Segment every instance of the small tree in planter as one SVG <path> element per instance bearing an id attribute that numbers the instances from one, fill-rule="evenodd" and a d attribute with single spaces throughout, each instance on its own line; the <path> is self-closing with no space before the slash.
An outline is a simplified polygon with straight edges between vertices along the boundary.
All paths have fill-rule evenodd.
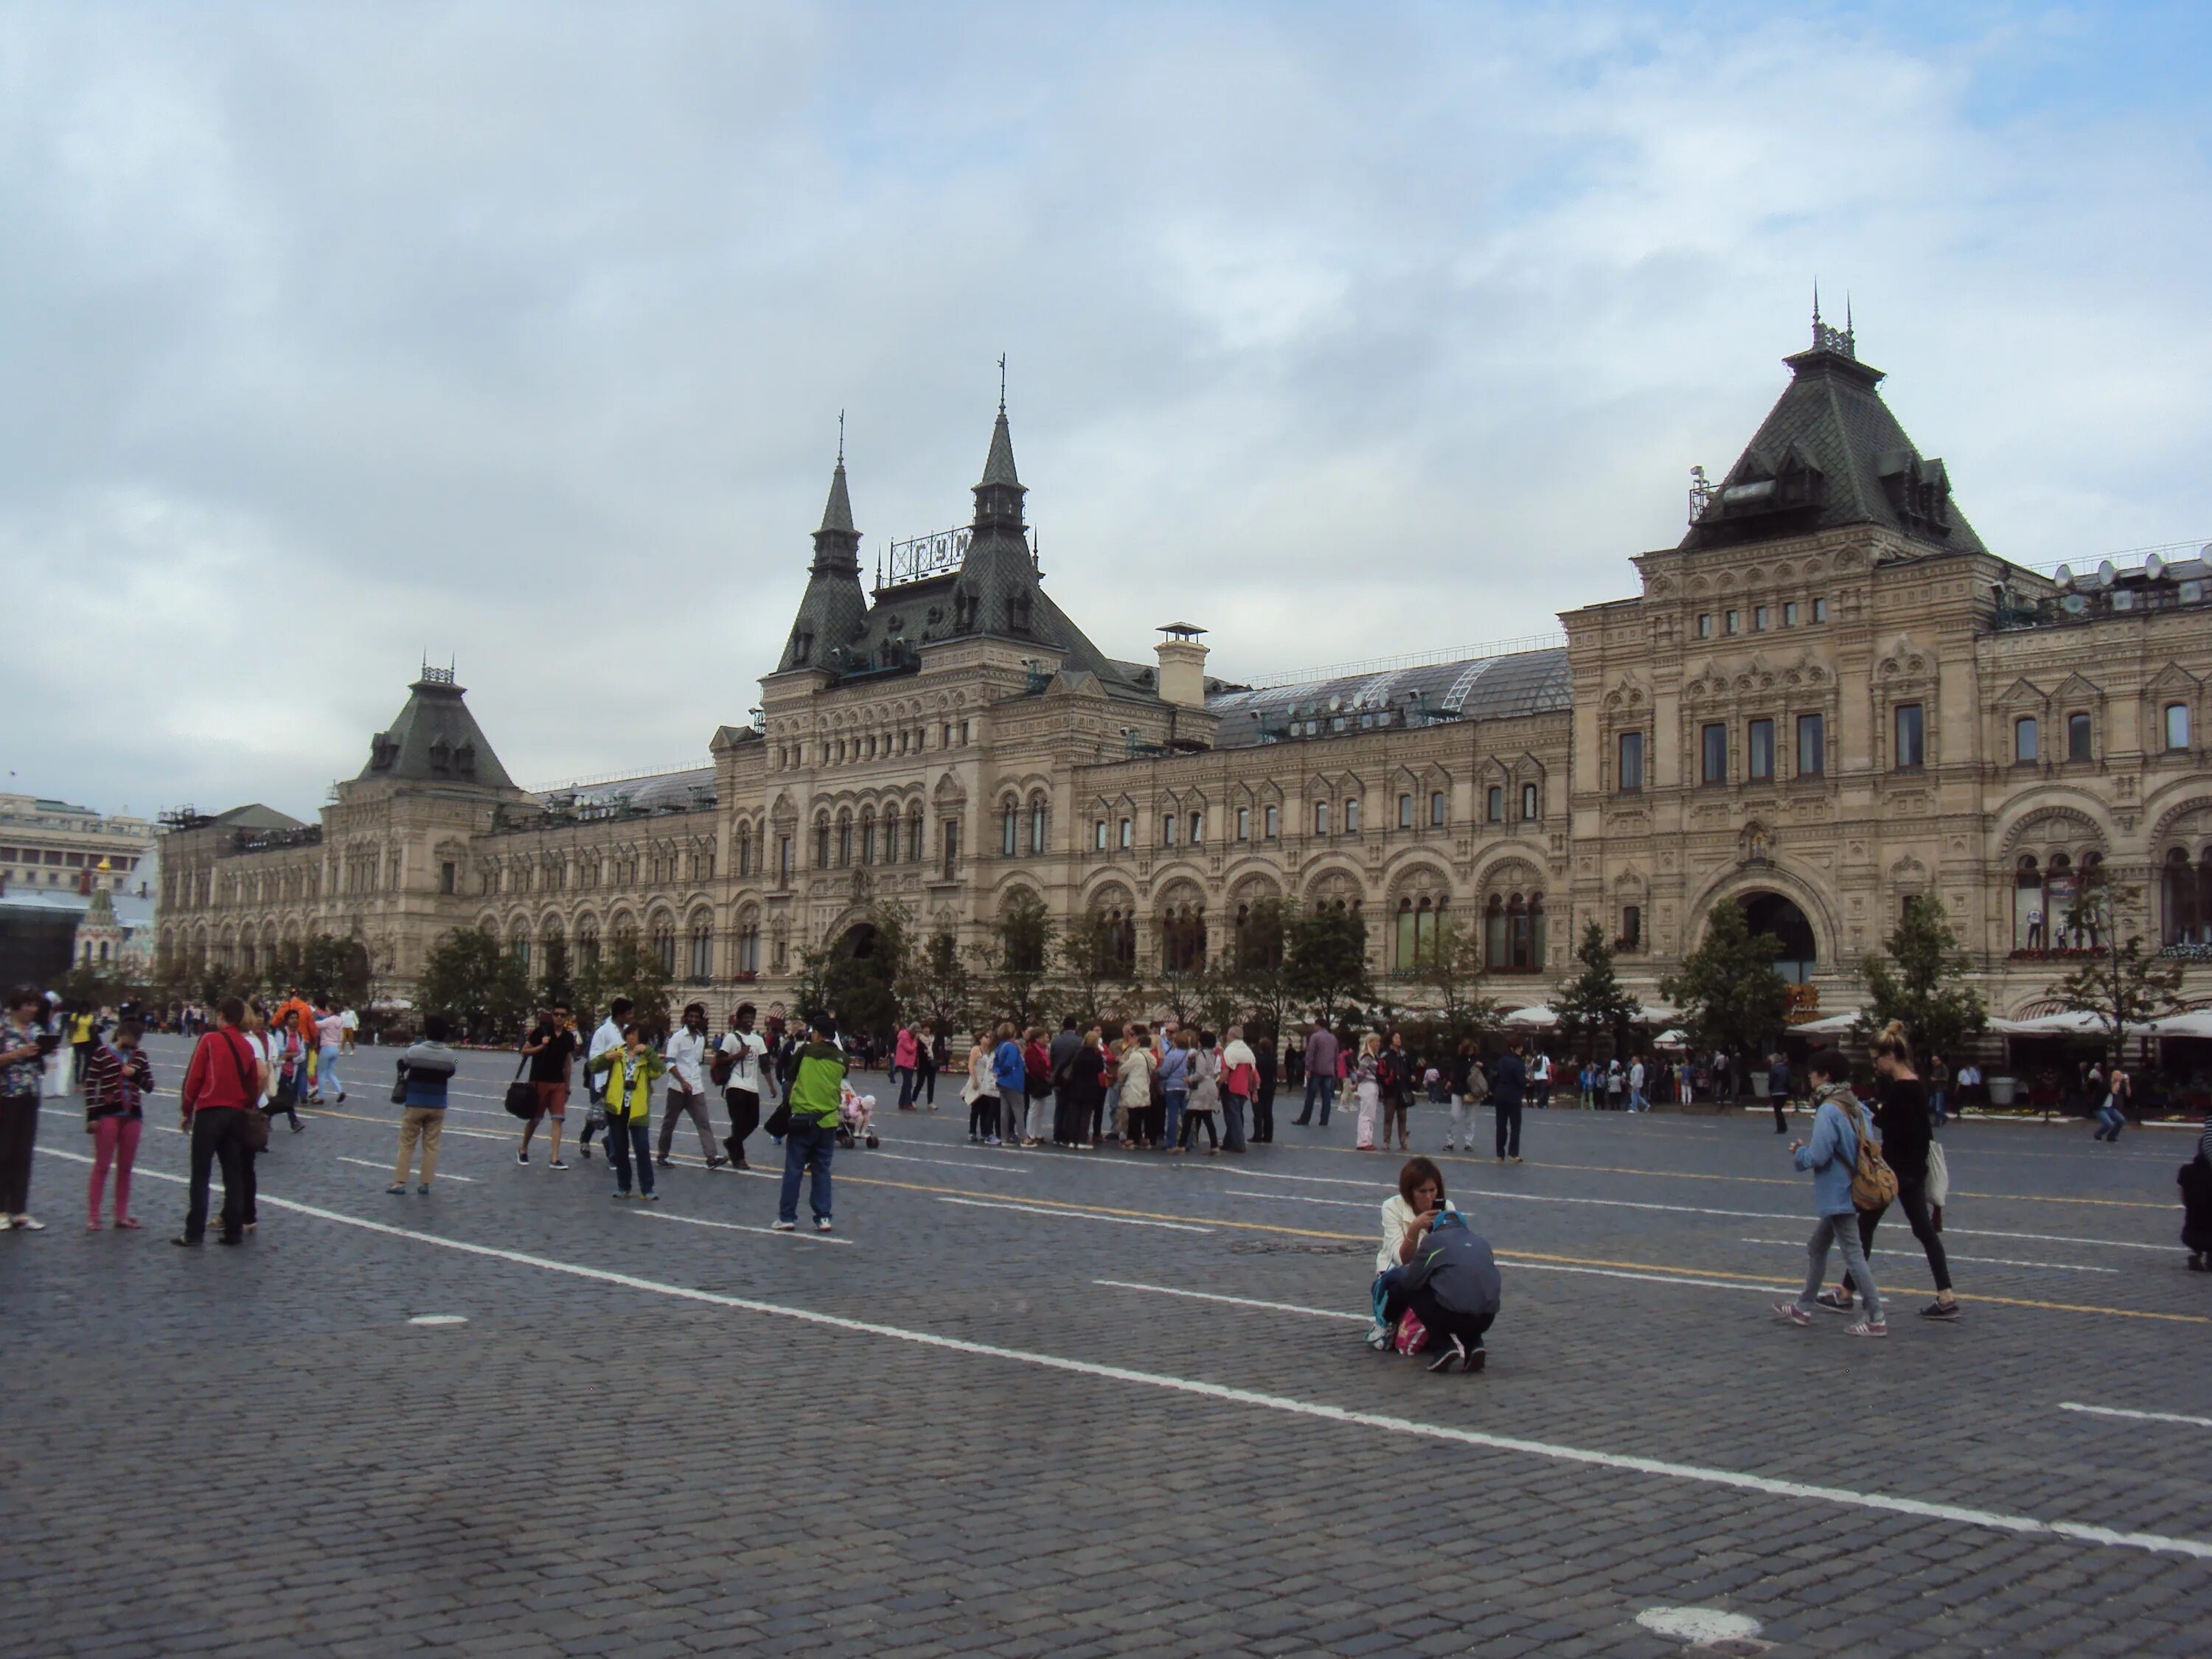
<path id="1" fill-rule="evenodd" d="M 1704 940 L 1681 960 L 1679 969 L 1662 982 L 1662 995 L 1685 1010 L 1685 1026 L 1695 1047 L 1717 1049 L 1731 1057 L 1736 1094 L 1741 1096 L 1747 1069 L 1743 1062 L 1785 1023 L 1789 984 L 1772 964 L 1781 948 L 1779 939 L 1769 933 L 1751 933 L 1741 906 L 1725 900 L 1714 907 Z"/>

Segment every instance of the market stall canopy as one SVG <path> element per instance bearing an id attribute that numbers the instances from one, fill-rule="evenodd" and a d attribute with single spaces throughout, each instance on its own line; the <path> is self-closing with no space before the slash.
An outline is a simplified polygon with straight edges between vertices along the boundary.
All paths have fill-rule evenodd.
<path id="1" fill-rule="evenodd" d="M 2185 1012 L 2161 1018 L 2154 1023 L 2154 1034 L 2161 1037 L 2187 1037 L 2212 1039 L 2212 1009 L 2201 1009 Z"/>

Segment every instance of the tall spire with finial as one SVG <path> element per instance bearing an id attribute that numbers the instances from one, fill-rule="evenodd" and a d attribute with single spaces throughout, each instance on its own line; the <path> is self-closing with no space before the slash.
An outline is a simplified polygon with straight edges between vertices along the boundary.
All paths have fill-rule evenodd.
<path id="1" fill-rule="evenodd" d="M 844 412 L 840 410 L 837 456 L 820 526 L 812 536 L 814 552 L 808 583 L 777 672 L 835 665 L 831 653 L 849 642 L 865 620 L 868 605 L 861 586 L 859 550 L 861 537 L 854 524 L 844 457 Z"/>

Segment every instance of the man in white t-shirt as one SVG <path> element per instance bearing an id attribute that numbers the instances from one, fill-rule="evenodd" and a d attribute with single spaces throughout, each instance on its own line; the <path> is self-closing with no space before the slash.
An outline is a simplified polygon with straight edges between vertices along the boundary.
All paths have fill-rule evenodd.
<path id="1" fill-rule="evenodd" d="M 731 1134 L 723 1143 L 732 1168 L 742 1171 L 750 1168 L 744 1154 L 744 1141 L 760 1124 L 760 1100 L 767 1055 L 766 1041 L 753 1030 L 756 1011 L 753 1005 L 744 1002 L 732 1012 L 729 1030 L 719 1043 L 719 1053 L 727 1060 L 723 1073 L 724 1098 L 730 1115 Z"/>
<path id="2" fill-rule="evenodd" d="M 1628 1111 L 1632 1112 L 1649 1110 L 1649 1103 L 1644 1095 L 1647 1073 L 1645 1063 L 1642 1056 L 1638 1055 L 1633 1060 L 1628 1071 Z"/>
<path id="3" fill-rule="evenodd" d="M 586 1050 L 587 1060 L 583 1076 L 588 1100 L 585 1126 L 578 1143 L 579 1157 L 585 1161 L 589 1161 L 592 1135 L 607 1127 L 601 1086 L 589 1062 L 605 1051 L 623 1047 L 622 1024 L 629 1018 L 634 1006 L 630 999 L 617 996 L 611 1004 L 607 1018 L 594 1030 Z"/>
<path id="4" fill-rule="evenodd" d="M 355 1051 L 360 1021 L 356 1012 L 349 1006 L 341 1011 L 339 1016 L 342 1035 L 342 1053 L 349 1055 Z"/>
<path id="5" fill-rule="evenodd" d="M 695 1001 L 685 1007 L 681 1025 L 668 1039 L 663 1051 L 669 1067 L 665 1109 L 659 1139 L 658 1163 L 662 1169 L 668 1166 L 672 1141 L 679 1120 L 687 1114 L 693 1121 L 708 1169 L 720 1168 L 725 1160 L 716 1157 L 705 1103 L 705 1056 L 708 1042 L 706 1006 Z"/>

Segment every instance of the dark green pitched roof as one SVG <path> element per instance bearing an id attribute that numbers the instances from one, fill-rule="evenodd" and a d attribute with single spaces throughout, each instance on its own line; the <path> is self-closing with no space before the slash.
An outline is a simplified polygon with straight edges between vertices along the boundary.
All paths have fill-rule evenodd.
<path id="1" fill-rule="evenodd" d="M 465 703 L 465 690 L 454 683 L 451 672 L 425 668 L 421 678 L 410 687 L 410 698 L 392 726 L 372 739 L 371 757 L 356 780 L 392 779 L 507 789 L 515 787 Z"/>
<path id="2" fill-rule="evenodd" d="M 1745 450 L 1703 507 L 1680 545 L 1685 551 L 1773 539 L 1847 525 L 1880 525 L 1946 550 L 1985 551 L 1976 532 L 1950 499 L 1948 473 L 1940 459 L 1923 457 L 1876 390 L 1884 374 L 1856 359 L 1853 333 L 1823 325 L 1816 319 L 1814 347 L 1784 360 L 1793 378 Z"/>
<path id="3" fill-rule="evenodd" d="M 861 538 L 854 523 L 842 455 L 836 465 L 821 525 L 813 536 L 815 551 L 808 582 L 776 671 L 830 666 L 830 653 L 839 647 L 850 647 L 867 617 L 867 601 L 860 583 L 858 551 Z"/>

